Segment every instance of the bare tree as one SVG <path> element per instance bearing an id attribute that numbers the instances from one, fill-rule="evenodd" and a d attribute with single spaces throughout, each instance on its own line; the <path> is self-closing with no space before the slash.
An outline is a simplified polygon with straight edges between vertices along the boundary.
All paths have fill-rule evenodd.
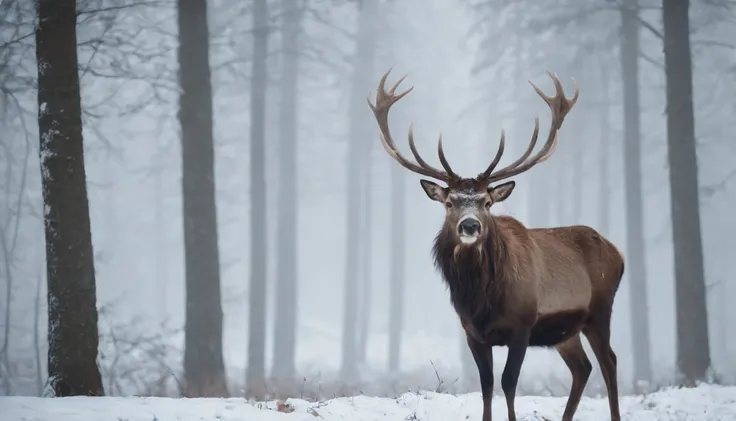
<path id="1" fill-rule="evenodd" d="M 390 251 L 389 266 L 389 326 L 388 349 L 388 370 L 392 373 L 398 373 L 400 369 L 401 357 L 401 345 L 404 317 L 404 304 L 406 277 L 406 199 L 406 181 L 405 174 L 399 166 L 392 165 L 389 170 L 391 187 L 390 192 L 390 245 L 386 248 Z"/>
<path id="2" fill-rule="evenodd" d="M 4 281 L 4 292 L 0 307 L 0 319 L 2 323 L 0 349 L 0 380 L 3 393 L 9 395 L 21 392 L 20 385 L 16 382 L 11 355 L 15 341 L 14 337 L 22 318 L 16 316 L 18 293 L 24 289 L 23 279 L 18 277 L 24 255 L 21 227 L 26 216 L 29 203 L 26 192 L 28 181 L 29 158 L 34 153 L 31 146 L 33 135 L 27 123 L 33 114 L 25 105 L 23 100 L 34 87 L 35 81 L 32 76 L 38 70 L 24 64 L 31 64 L 32 53 L 33 28 L 29 23 L 33 20 L 34 6 L 14 0 L 2 2 L 0 25 L 3 40 L 0 44 L 0 124 L 4 128 L 0 140 L 0 214 L 0 280 Z"/>
<path id="3" fill-rule="evenodd" d="M 190 396 L 218 397 L 227 395 L 222 345 L 223 316 L 221 303 L 219 259 L 215 194 L 212 94 L 209 58 L 209 37 L 206 0 L 177 0 L 179 39 L 178 58 L 181 90 L 179 102 L 179 116 L 182 138 L 182 192 L 185 248 L 186 311 L 184 369 L 185 375 L 185 395 Z"/>
<path id="4" fill-rule="evenodd" d="M 359 222 L 359 243 L 356 247 L 359 251 L 358 278 L 359 301 L 357 309 L 356 336 L 356 365 L 365 364 L 370 332 L 370 325 L 371 307 L 373 292 L 373 255 L 372 251 L 373 225 L 372 203 L 373 183 L 372 169 L 374 165 L 373 154 L 375 144 L 368 143 L 362 156 L 361 168 L 362 172 L 359 187 L 360 197 L 359 214 L 356 218 Z M 365 58 L 362 64 L 368 66 L 368 72 L 372 73 L 375 62 L 375 38 L 371 42 L 373 46 L 372 56 Z M 373 18 L 377 20 L 380 13 L 376 12 Z M 379 24 L 375 21 L 374 25 Z"/>
<path id="5" fill-rule="evenodd" d="M 250 257 L 249 324 L 247 377 L 247 396 L 261 396 L 265 389 L 266 296 L 266 193 L 265 170 L 265 122 L 267 75 L 267 55 L 269 31 L 269 16 L 267 0 L 253 0 L 253 50 L 250 99 L 251 122 L 250 127 L 250 183 L 251 197 L 250 228 L 251 232 Z"/>
<path id="6" fill-rule="evenodd" d="M 277 243 L 279 248 L 279 258 L 276 269 L 276 303 L 272 374 L 273 378 L 291 379 L 295 372 L 296 327 L 298 307 L 297 292 L 297 230 L 298 190 L 293 187 L 298 184 L 297 175 L 297 104 L 299 65 L 299 38 L 301 31 L 302 5 L 293 0 L 282 0 L 282 16 L 283 20 L 282 41 L 282 57 L 280 119 L 279 170 Z"/>
<path id="7" fill-rule="evenodd" d="M 389 308 L 389 343 L 388 366 L 390 372 L 397 372 L 400 367 L 400 356 L 403 320 L 405 281 L 405 241 L 406 235 L 404 231 L 406 227 L 405 220 L 405 200 L 406 194 L 404 174 L 398 166 L 392 166 L 390 171 L 391 183 L 391 246 L 389 281 L 390 285 Z"/>
<path id="8" fill-rule="evenodd" d="M 95 276 L 85 172 L 77 52 L 76 24 L 77 20 L 76 0 L 37 0 L 36 53 L 38 72 L 38 114 L 41 168 L 46 244 L 48 299 L 48 394 L 55 396 L 90 395 L 101 396 L 104 392 L 99 369 L 97 365 L 98 337 Z"/>
<path id="9" fill-rule="evenodd" d="M 388 252 L 389 269 L 388 280 L 388 360 L 387 369 L 389 375 L 399 376 L 401 367 L 401 347 L 404 319 L 406 273 L 406 179 L 405 174 L 399 167 L 391 165 L 389 169 L 390 225 L 388 243 L 384 249 Z M 406 29 L 406 23 L 397 12 L 394 3 L 388 3 L 381 16 L 396 16 L 396 19 L 384 18 L 379 23 L 382 27 L 376 38 L 376 44 L 389 47 L 376 51 L 383 54 L 375 61 L 382 66 L 391 67 L 400 55 L 396 41 L 406 42 L 400 29 Z M 381 147 L 377 144 L 368 142 L 371 151 Z M 370 306 L 363 305 L 364 311 L 370 311 Z M 401 114 L 401 110 L 396 110 L 397 114 Z M 367 345 L 362 343 L 364 351 Z M 370 177 L 370 170 L 365 173 Z M 370 292 L 370 288 L 364 288 L 364 294 L 366 289 Z M 364 324 L 368 321 L 366 316 Z"/>
<path id="10" fill-rule="evenodd" d="M 371 170 L 373 166 L 372 150 L 370 146 L 363 157 L 361 181 L 359 187 L 361 194 L 359 225 L 360 232 L 359 257 L 359 294 L 360 300 L 357 311 L 356 340 L 356 363 L 360 365 L 365 363 L 367 351 L 370 326 L 371 305 L 373 292 L 372 249 L 373 217 L 371 208 L 373 184 Z"/>
<path id="11" fill-rule="evenodd" d="M 671 215 L 674 249 L 677 335 L 677 366 L 685 384 L 694 386 L 697 381 L 705 380 L 710 364 L 710 353 L 708 329 L 708 318 L 699 209 L 700 205 L 693 102 L 693 89 L 690 39 L 689 0 L 667 0 L 662 2 L 664 30 L 664 53 L 666 70 L 668 158 L 671 199 Z"/>
<path id="12" fill-rule="evenodd" d="M 620 57 L 622 66 L 624 129 L 623 149 L 624 155 L 624 179 L 626 210 L 627 266 L 631 303 L 632 336 L 634 355 L 634 381 L 636 386 L 641 382 L 651 382 L 650 339 L 645 262 L 645 249 L 643 227 L 643 208 L 641 166 L 641 150 L 639 84 L 639 68 L 638 61 L 640 52 L 639 39 L 639 21 L 638 0 L 623 0 L 621 6 L 621 36 Z"/>
<path id="13" fill-rule="evenodd" d="M 360 204 L 363 193 L 361 179 L 365 170 L 364 161 L 370 148 L 366 136 L 368 132 L 367 119 L 365 99 L 366 88 L 370 86 L 370 77 L 372 73 L 375 49 L 374 40 L 377 3 L 372 1 L 359 1 L 358 6 L 359 10 L 356 53 L 354 58 L 349 110 L 350 140 L 348 151 L 347 185 L 351 187 L 348 192 L 346 243 L 347 251 L 343 308 L 342 353 L 341 377 L 348 382 L 358 379 L 357 367 L 358 353 L 357 349 L 359 277 L 360 246 L 363 242 L 360 229 L 361 213 Z"/>
<path id="14" fill-rule="evenodd" d="M 12 386 L 10 366 L 10 346 L 12 318 L 12 306 L 15 282 L 15 276 L 13 267 L 17 258 L 17 246 L 24 205 L 24 198 L 26 194 L 26 190 L 28 159 L 31 153 L 30 142 L 26 138 L 25 147 L 25 154 L 22 163 L 15 201 L 11 197 L 11 188 L 7 185 L 6 196 L 9 208 L 5 218 L 0 223 L 0 256 L 3 262 L 4 270 L 0 276 L 4 277 L 6 282 L 5 297 L 3 341 L 0 351 L 0 373 L 5 373 L 2 377 L 4 390 L 8 394 L 12 394 Z M 9 184 L 12 177 L 6 177 Z M 8 162 L 8 171 L 10 171 L 10 162 Z"/>

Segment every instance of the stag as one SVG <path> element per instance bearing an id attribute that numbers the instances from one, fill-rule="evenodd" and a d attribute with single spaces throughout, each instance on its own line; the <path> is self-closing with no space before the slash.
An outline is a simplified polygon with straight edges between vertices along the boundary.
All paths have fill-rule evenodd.
<path id="1" fill-rule="evenodd" d="M 530 83 L 552 111 L 551 127 L 544 146 L 532 156 L 539 132 L 539 121 L 537 117 L 529 146 L 519 159 L 496 171 L 504 151 L 505 135 L 502 131 L 497 153 L 485 171 L 473 178 L 463 178 L 452 170 L 443 151 L 441 134 L 438 141 L 438 154 L 443 170 L 433 167 L 421 158 L 415 146 L 411 125 L 408 134 L 409 146 L 415 162 L 404 157 L 397 149 L 389 129 L 388 116 L 390 107 L 413 90 L 413 86 L 402 93 L 395 92 L 403 77 L 387 92 L 384 86 L 390 70 L 380 80 L 374 105 L 368 100 L 379 126 L 382 145 L 388 154 L 409 171 L 444 182 L 446 188 L 428 180 L 420 180 L 421 185 L 429 198 L 442 204 L 446 211 L 444 223 L 434 241 L 433 252 L 435 264 L 447 285 L 454 308 L 466 333 L 467 344 L 478 367 L 483 401 L 483 421 L 492 421 L 491 404 L 493 385 L 493 346 L 508 346 L 508 355 L 501 379 L 501 385 L 506 399 L 509 421 L 515 421 L 514 399 L 519 375 L 528 347 L 555 347 L 572 374 L 572 385 L 562 420 L 571 421 L 593 367 L 581 344 L 581 333 L 586 336 L 600 365 L 608 393 L 611 421 L 620 421 L 616 371 L 616 356 L 610 345 L 610 326 L 613 302 L 624 270 L 624 257 L 614 245 L 591 227 L 581 226 L 529 229 L 511 216 L 496 216 L 491 213 L 492 205 L 508 198 L 515 186 L 515 181 L 494 184 L 526 171 L 549 158 L 557 146 L 558 132 L 566 116 L 576 103 L 579 92 L 576 83 L 573 97 L 568 99 L 558 78 L 548 71 L 556 89 L 556 96 L 547 96 L 534 84 Z"/>

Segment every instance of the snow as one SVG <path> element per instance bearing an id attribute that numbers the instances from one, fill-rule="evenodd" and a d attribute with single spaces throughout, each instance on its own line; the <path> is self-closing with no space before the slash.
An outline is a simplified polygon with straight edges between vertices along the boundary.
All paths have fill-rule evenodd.
<path id="1" fill-rule="evenodd" d="M 380 419 L 395 420 L 480 420 L 482 411 L 480 393 L 455 396 L 430 392 L 404 393 L 397 398 L 375 398 L 362 396 L 338 398 L 322 402 L 309 402 L 299 399 L 291 399 L 280 405 L 275 401 L 264 403 L 252 403 L 240 398 L 220 399 L 184 399 L 131 397 L 127 398 L 97 398 L 83 397 L 61 398 L 0 397 L 0 421 L 120 421 L 174 421 L 216 420 L 227 421 L 315 420 L 313 419 L 363 421 Z M 623 420 L 642 421 L 697 420 L 720 421 L 736 419 L 736 387 L 701 385 L 692 389 L 670 389 L 643 396 L 622 397 L 620 403 Z M 517 419 L 527 421 L 560 420 L 567 398 L 526 396 L 516 398 Z M 575 420 L 605 421 L 609 419 L 607 398 L 583 398 L 576 414 Z M 493 399 L 493 420 L 507 420 L 505 401 L 500 395 Z M 276 411 L 278 406 L 292 412 Z"/>

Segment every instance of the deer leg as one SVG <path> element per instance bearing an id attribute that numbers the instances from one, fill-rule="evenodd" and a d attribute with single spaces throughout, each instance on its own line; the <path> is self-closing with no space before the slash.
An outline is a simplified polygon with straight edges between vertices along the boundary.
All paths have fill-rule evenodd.
<path id="1" fill-rule="evenodd" d="M 502 376 L 501 383 L 506 399 L 509 421 L 516 421 L 514 402 L 516 389 L 521 369 L 529 343 L 530 333 L 530 329 L 526 328 L 522 328 L 514 332 L 508 344 L 508 354 L 506 364 Z"/>
<path id="2" fill-rule="evenodd" d="M 594 317 L 589 325 L 584 328 L 584 332 L 595 354 L 601 368 L 602 375 L 607 389 L 609 401 L 610 415 L 612 421 L 620 421 L 620 415 L 618 397 L 617 372 L 617 359 L 615 354 L 610 345 L 610 314 L 603 319 Z"/>
<path id="3" fill-rule="evenodd" d="M 572 421 L 581 398 L 585 386 L 592 371 L 592 365 L 587 356 L 582 345 L 580 336 L 579 334 L 556 346 L 558 352 L 566 364 L 570 371 L 572 376 L 572 382 L 570 394 L 563 414 L 562 421 Z"/>
<path id="4" fill-rule="evenodd" d="M 466 333 L 467 342 L 477 366 L 480 378 L 483 404 L 483 412 L 482 421 L 492 421 L 492 414 L 491 409 L 493 389 L 493 359 L 491 346 L 480 342 L 476 340 L 468 333 Z"/>

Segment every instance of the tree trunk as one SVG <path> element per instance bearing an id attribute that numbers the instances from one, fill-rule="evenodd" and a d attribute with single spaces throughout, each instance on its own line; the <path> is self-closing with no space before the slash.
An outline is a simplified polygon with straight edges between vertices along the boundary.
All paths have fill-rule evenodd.
<path id="1" fill-rule="evenodd" d="M 102 396 L 104 392 L 97 361 L 98 351 L 98 316 L 96 304 L 96 288 L 84 159 L 79 78 L 77 70 L 76 0 L 37 0 L 36 55 L 38 66 L 38 116 L 46 246 L 48 317 L 48 381 L 46 395 L 62 397 L 77 395 Z"/>
<path id="2" fill-rule="evenodd" d="M 250 188 L 251 192 L 250 203 L 251 208 L 250 219 L 251 240 L 250 251 L 249 329 L 247 375 L 247 396 L 262 397 L 265 392 L 265 352 L 266 330 L 266 287 L 267 277 L 266 212 L 265 151 L 265 122 L 267 77 L 266 68 L 269 28 L 267 0 L 255 0 L 253 4 L 253 51 L 250 100 L 251 123 L 250 130 L 251 141 L 250 148 Z"/>
<path id="3" fill-rule="evenodd" d="M 178 59 L 180 67 L 179 78 L 181 87 L 179 116 L 182 136 L 182 185 L 183 189 L 186 295 L 185 351 L 184 359 L 185 383 L 185 395 L 191 397 L 210 397 L 227 396 L 222 344 L 223 316 L 221 301 L 215 189 L 212 95 L 209 61 L 209 39 L 206 0 L 177 0 L 179 39 Z"/>
<path id="4" fill-rule="evenodd" d="M 401 346 L 403 333 L 406 277 L 405 273 L 406 263 L 406 181 L 404 169 L 392 162 L 388 162 L 390 188 L 389 211 L 390 224 L 389 241 L 385 249 L 389 252 L 388 301 L 389 308 L 388 323 L 388 375 L 396 378 L 400 377 L 401 363 Z M 377 44 L 391 42 L 399 36 L 398 27 L 389 19 L 390 29 L 382 32 L 376 39 Z M 388 50 L 381 61 L 381 66 L 395 62 L 397 57 L 397 50 L 393 48 Z M 387 8 L 381 10 L 385 13 L 393 14 L 397 11 L 389 4 Z M 401 109 L 392 111 L 401 115 Z M 375 147 L 379 149 L 378 142 L 374 142 Z"/>
<path id="5" fill-rule="evenodd" d="M 360 277 L 360 301 L 358 317 L 358 325 L 356 339 L 356 363 L 365 364 L 370 326 L 370 318 L 372 291 L 372 222 L 371 199 L 372 188 L 371 171 L 372 162 L 371 145 L 369 145 L 363 164 L 363 172 L 361 185 L 362 197 L 362 203 L 360 207 L 361 234 L 360 261 L 359 269 Z"/>
<path id="6" fill-rule="evenodd" d="M 600 117 L 599 115 L 600 131 L 598 163 L 599 177 L 599 194 L 598 221 L 600 232 L 606 236 L 610 235 L 610 192 L 609 169 L 609 148 L 611 127 L 610 122 L 610 87 L 608 70 L 605 62 L 601 60 L 600 65 Z"/>
<path id="7" fill-rule="evenodd" d="M 276 271 L 276 303 L 272 376 L 278 379 L 293 379 L 295 372 L 295 355 L 298 305 L 297 294 L 297 217 L 299 189 L 293 188 L 298 184 L 297 173 L 297 101 L 299 40 L 302 11 L 298 2 L 291 0 L 282 0 L 283 27 L 282 34 L 282 61 L 280 119 L 279 170 L 277 240 L 279 255 Z"/>
<path id="8" fill-rule="evenodd" d="M 391 223 L 390 242 L 389 250 L 391 250 L 389 280 L 390 285 L 389 308 L 389 343 L 388 368 L 391 373 L 398 373 L 400 369 L 401 347 L 405 285 L 405 261 L 406 233 L 405 200 L 406 194 L 404 174 L 404 169 L 399 165 L 391 165 L 390 171 L 391 183 L 391 213 L 390 217 Z"/>
<path id="9" fill-rule="evenodd" d="M 663 2 L 664 52 L 666 70 L 668 155 L 674 252 L 677 332 L 677 365 L 685 384 L 694 386 L 696 381 L 705 380 L 710 364 L 707 306 L 699 209 L 698 170 L 695 138 L 689 17 L 689 0 L 668 0 Z"/>
<path id="10" fill-rule="evenodd" d="M 645 261 L 645 251 L 643 220 L 643 207 L 641 174 L 639 80 L 638 56 L 640 51 L 639 42 L 638 0 L 625 0 L 621 8 L 621 45 L 620 50 L 622 67 L 624 124 L 624 137 L 623 141 L 626 215 L 627 260 L 626 265 L 631 298 L 631 315 L 635 388 L 647 387 L 651 380 L 650 341 Z"/>
<path id="11" fill-rule="evenodd" d="M 375 21 L 377 4 L 372 1 L 360 1 L 359 8 L 357 49 L 353 65 L 353 71 L 349 110 L 350 128 L 350 142 L 348 147 L 347 190 L 348 202 L 346 224 L 346 243 L 347 251 L 343 310 L 342 353 L 341 376 L 344 381 L 351 382 L 357 380 L 357 356 L 358 302 L 360 245 L 364 243 L 361 234 L 361 197 L 364 193 L 360 187 L 364 171 L 363 159 L 370 150 L 367 134 L 371 132 L 366 125 L 371 111 L 366 111 L 365 94 L 370 85 L 370 78 L 373 73 Z"/>

